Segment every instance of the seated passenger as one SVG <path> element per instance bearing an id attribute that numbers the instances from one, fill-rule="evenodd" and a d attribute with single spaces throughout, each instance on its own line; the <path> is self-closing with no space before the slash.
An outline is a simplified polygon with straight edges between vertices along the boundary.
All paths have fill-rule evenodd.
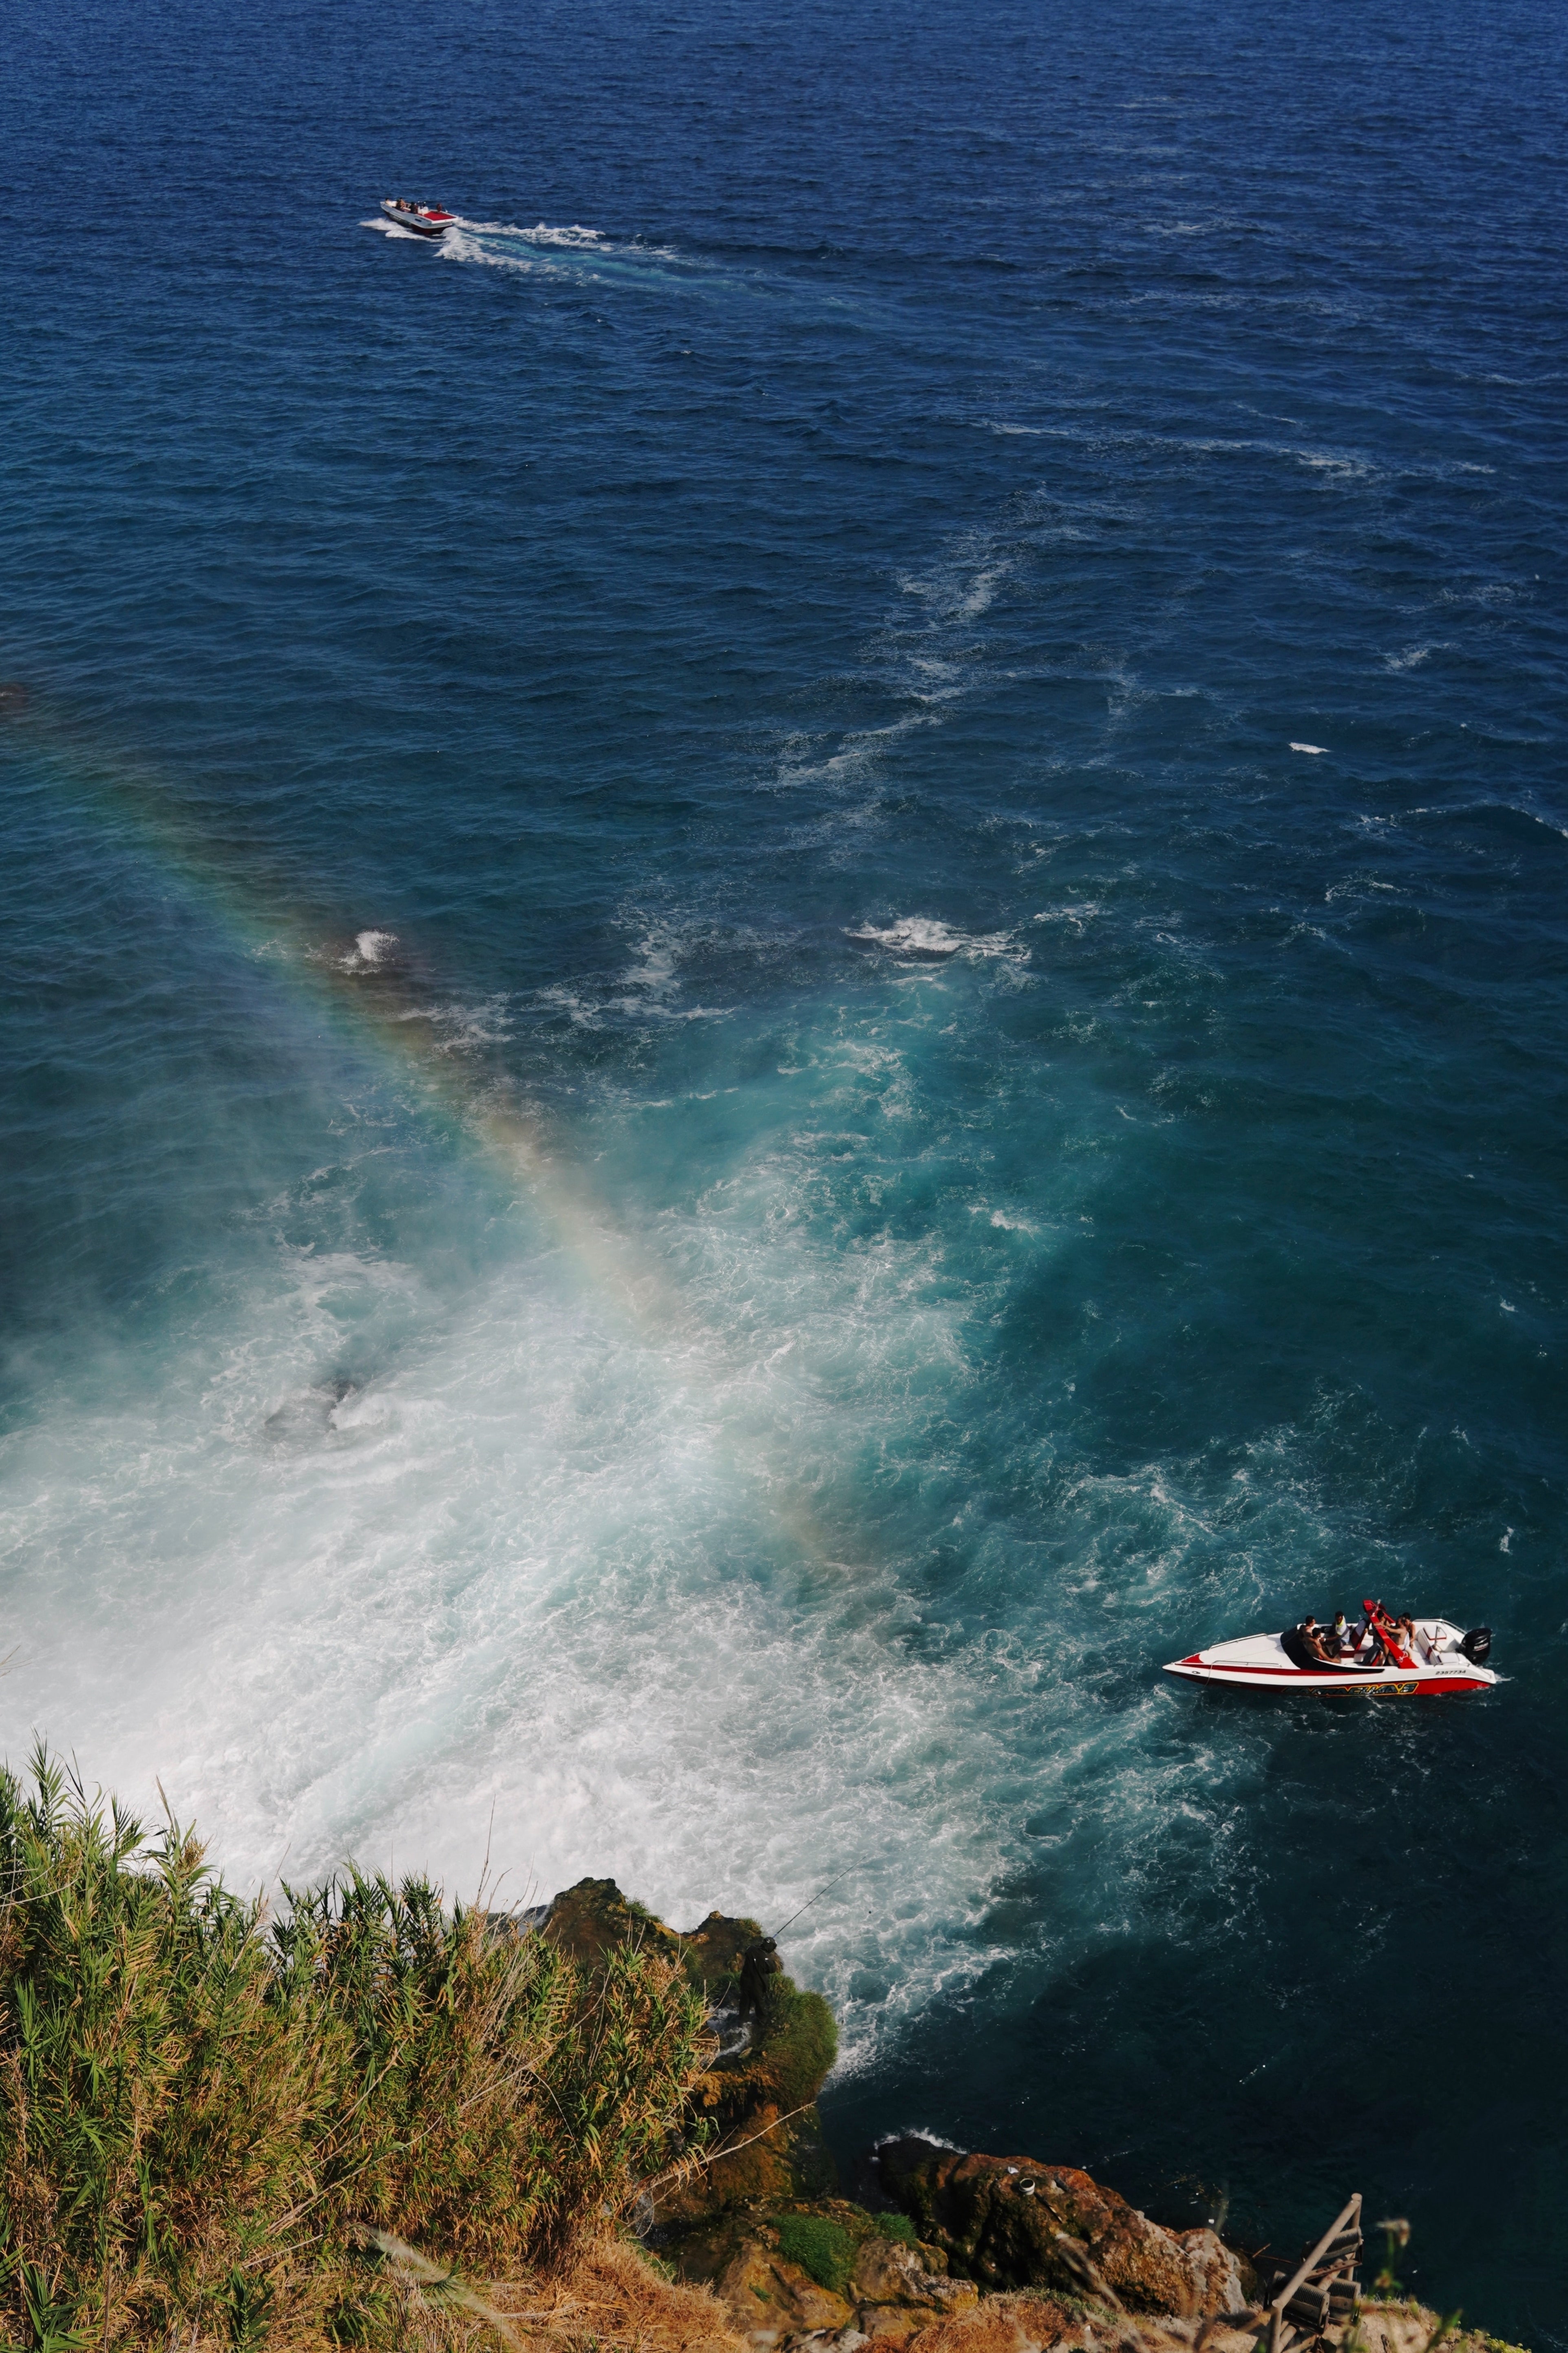
<path id="1" fill-rule="evenodd" d="M 1343 1609 L 1336 1611 L 1331 1626 L 1324 1639 L 1327 1649 L 1332 1658 L 1342 1659 L 1353 1654 L 1356 1641 L 1348 1626 Z"/>
<path id="2" fill-rule="evenodd" d="M 1373 1657 L 1376 1663 L 1408 1669 L 1415 1663 L 1405 1647 L 1405 1638 L 1402 1621 L 1381 1609 L 1373 1626 Z"/>
<path id="3" fill-rule="evenodd" d="M 1301 1623 L 1300 1633 L 1303 1647 L 1315 1661 L 1326 1663 L 1328 1659 L 1322 1634 L 1312 1613 L 1309 1613 Z"/>

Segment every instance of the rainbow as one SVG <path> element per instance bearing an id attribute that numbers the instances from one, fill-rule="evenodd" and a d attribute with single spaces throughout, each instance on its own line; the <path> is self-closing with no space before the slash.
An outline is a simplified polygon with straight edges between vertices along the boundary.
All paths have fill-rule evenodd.
<path id="1" fill-rule="evenodd" d="M 732 1408 L 738 1390 L 762 1397 L 764 1364 L 700 1318 L 664 1265 L 616 1214 L 559 1134 L 499 1073 L 477 1073 L 440 1039 L 438 999 L 392 933 L 347 927 L 257 885 L 260 856 L 250 845 L 222 854 L 165 783 L 146 770 L 75 744 L 68 727 L 30 705 L 5 721 L 5 744 L 29 755 L 54 796 L 69 795 L 89 807 L 96 822 L 129 839 L 240 952 L 261 961 L 316 1017 L 326 1016 L 353 1051 L 410 1086 L 428 1119 L 462 1140 L 473 1155 L 542 1221 L 583 1282 L 605 1303 L 679 1390 L 701 1390 L 724 1437 L 729 1468 L 742 1475 L 758 1515 L 816 1567 L 848 1568 L 784 1460 L 783 1430 L 737 1430 Z"/>

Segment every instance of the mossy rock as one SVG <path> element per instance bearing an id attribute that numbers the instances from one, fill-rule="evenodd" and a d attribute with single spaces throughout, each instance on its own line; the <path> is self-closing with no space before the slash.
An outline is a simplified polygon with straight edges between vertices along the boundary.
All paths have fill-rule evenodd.
<path id="1" fill-rule="evenodd" d="M 757 1921 L 712 1911 L 695 1930 L 677 1936 L 687 1974 L 712 2001 L 738 1984 L 744 1952 L 749 1945 L 763 1937 L 765 1932 Z"/>
<path id="2" fill-rule="evenodd" d="M 857 2249 L 855 2241 L 842 2224 L 826 2215 L 798 2211 L 776 2219 L 778 2250 L 785 2260 L 797 2265 L 823 2287 L 842 2297 L 848 2295 Z"/>
<path id="3" fill-rule="evenodd" d="M 837 2028 L 829 2005 L 818 1992 L 796 1988 L 786 1976 L 777 1979 L 763 2019 L 754 2064 L 768 2074 L 780 2105 L 786 2111 L 815 2101 L 837 2056 Z"/>
<path id="4" fill-rule="evenodd" d="M 554 1896 L 542 1924 L 542 1932 L 574 1958 L 591 1964 L 615 1946 L 627 1942 L 654 1945 L 681 1968 L 689 1983 L 714 2002 L 738 1984 L 744 1950 L 765 1933 L 757 1920 L 712 1912 L 691 1932 L 672 1931 L 638 1901 L 626 1896 L 614 1880 L 585 1878 Z"/>
<path id="5" fill-rule="evenodd" d="M 837 2053 L 837 2026 L 826 2000 L 780 1974 L 772 1978 L 754 2041 L 709 2067 L 690 2091 L 691 2110 L 710 2149 L 731 2147 L 659 2203 L 665 2214 L 731 2209 L 754 2201 L 817 2198 L 837 2189 L 837 2176 L 814 2104 Z M 720 2006 L 737 1986 L 746 1948 L 764 1934 L 756 1920 L 712 1912 L 690 1933 L 673 1932 L 611 1880 L 584 1879 L 553 1898 L 540 1931 L 577 1962 L 593 1969 L 616 1947 L 629 1944 L 658 1952 L 674 1963 L 710 2005 Z"/>
<path id="6" fill-rule="evenodd" d="M 625 1896 L 614 1880 L 585 1878 L 553 1898 L 540 1931 L 571 1958 L 590 1967 L 602 1960 L 610 1949 L 629 1943 L 658 1951 L 678 1966 L 681 1959 L 680 1940 L 641 1905 Z"/>

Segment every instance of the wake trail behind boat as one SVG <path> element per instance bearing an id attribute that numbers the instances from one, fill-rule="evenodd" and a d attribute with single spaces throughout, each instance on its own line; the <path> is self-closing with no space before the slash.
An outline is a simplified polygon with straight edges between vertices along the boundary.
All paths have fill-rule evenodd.
<path id="1" fill-rule="evenodd" d="M 645 291 L 678 291 L 711 299 L 726 294 L 767 294 L 784 291 L 758 272 L 739 273 L 668 245 L 616 239 L 595 228 L 579 224 L 537 223 L 531 227 L 499 221 L 477 221 L 453 214 L 451 226 L 438 237 L 427 237 L 379 215 L 360 223 L 395 240 L 427 245 L 443 259 L 583 284 L 622 285 Z"/>

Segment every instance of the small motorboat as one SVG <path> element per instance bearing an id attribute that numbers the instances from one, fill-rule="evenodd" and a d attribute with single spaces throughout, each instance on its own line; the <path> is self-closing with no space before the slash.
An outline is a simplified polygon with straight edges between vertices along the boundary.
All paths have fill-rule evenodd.
<path id="1" fill-rule="evenodd" d="M 457 217 L 440 206 L 415 205 L 406 199 L 383 199 L 380 207 L 383 216 L 398 226 L 426 237 L 437 237 L 448 228 L 457 226 Z"/>
<path id="2" fill-rule="evenodd" d="M 1307 1646 L 1300 1625 L 1279 1633 L 1258 1633 L 1202 1650 L 1165 1665 L 1166 1673 L 1199 1682 L 1258 1689 L 1279 1694 L 1310 1691 L 1380 1694 L 1391 1696 L 1437 1696 L 1487 1689 L 1501 1679 L 1488 1664 L 1491 1632 L 1485 1627 L 1468 1630 L 1437 1617 L 1417 1619 L 1408 1648 L 1380 1603 L 1367 1602 L 1363 1631 L 1357 1648 L 1332 1661 L 1319 1660 Z"/>

